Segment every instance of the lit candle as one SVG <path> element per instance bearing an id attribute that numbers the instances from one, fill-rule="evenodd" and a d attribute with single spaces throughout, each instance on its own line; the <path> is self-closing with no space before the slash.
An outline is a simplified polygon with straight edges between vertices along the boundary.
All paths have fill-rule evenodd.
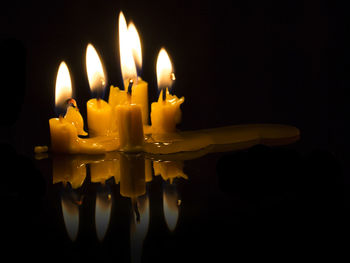
<path id="1" fill-rule="evenodd" d="M 148 125 L 149 121 L 148 88 L 148 83 L 142 79 L 138 76 L 135 83 L 132 87 L 131 98 L 131 102 L 134 104 L 140 105 L 141 109 L 143 125 Z M 130 23 L 128 27 L 129 42 L 131 45 L 132 54 L 137 68 L 141 70 L 142 66 L 142 51 L 140 38 L 136 28 L 134 24 Z"/>
<path id="2" fill-rule="evenodd" d="M 116 126 L 119 132 L 120 150 L 129 152 L 142 150 L 144 140 L 141 105 L 132 103 L 130 94 L 127 94 L 127 103 L 118 105 L 115 107 L 116 121 Z M 132 86 L 137 80 L 137 75 L 135 63 L 130 46 L 130 39 L 125 19 L 122 11 L 119 16 L 119 39 L 120 57 L 122 74 L 124 83 L 128 83 L 127 93 L 129 92 Z"/>
<path id="3" fill-rule="evenodd" d="M 151 104 L 151 111 L 152 133 L 157 134 L 161 134 L 172 133 L 176 132 L 176 124 L 181 121 L 181 113 L 180 106 L 184 101 L 184 97 L 180 98 L 180 100 L 177 96 L 169 94 L 169 90 L 175 78 L 174 76 L 172 63 L 165 49 L 163 47 L 159 53 L 156 66 L 158 87 L 161 90 L 158 101 Z"/>
<path id="4" fill-rule="evenodd" d="M 97 94 L 97 98 L 90 99 L 87 103 L 87 115 L 88 125 L 90 136 L 104 136 L 109 135 L 112 131 L 111 123 L 112 121 L 112 109 L 110 105 L 105 101 L 101 98 L 106 84 L 106 79 L 101 60 L 93 45 L 88 44 L 86 51 L 86 67 L 88 78 L 89 83 L 91 91 Z"/>
<path id="5" fill-rule="evenodd" d="M 78 110 L 72 110 L 70 106 L 68 111 L 67 118 L 65 118 L 61 115 L 57 118 L 51 118 L 49 121 L 51 142 L 52 152 L 70 153 L 74 153 L 79 151 L 78 132 L 78 128 L 81 135 L 83 128 L 83 120 Z M 67 105 L 67 100 L 71 99 L 72 93 L 72 87 L 71 80 L 68 68 L 65 62 L 61 62 L 58 71 L 56 80 L 55 95 L 55 100 L 56 108 L 61 110 L 65 110 Z"/>

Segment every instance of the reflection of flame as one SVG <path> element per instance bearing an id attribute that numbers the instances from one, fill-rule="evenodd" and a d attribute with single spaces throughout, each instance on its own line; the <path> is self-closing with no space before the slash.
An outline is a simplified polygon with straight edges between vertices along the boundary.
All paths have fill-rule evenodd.
<path id="1" fill-rule="evenodd" d="M 176 227 L 179 215 L 179 207 L 180 201 L 178 198 L 178 193 L 175 185 L 165 185 L 163 189 L 163 207 L 165 220 L 169 230 L 174 231 Z"/>
<path id="2" fill-rule="evenodd" d="M 79 225 L 79 208 L 77 204 L 75 204 L 70 200 L 66 197 L 62 196 L 61 201 L 63 216 L 67 232 L 69 236 L 72 241 L 75 241 L 77 237 Z"/>
<path id="3" fill-rule="evenodd" d="M 112 203 L 112 199 L 111 194 L 107 193 L 97 193 L 96 198 L 95 219 L 97 236 L 100 242 L 104 239 L 104 238 L 108 228 L 110 219 Z"/>
<path id="4" fill-rule="evenodd" d="M 131 252 L 132 262 L 141 262 L 142 249 L 143 245 L 143 241 L 145 240 L 148 230 L 150 218 L 149 199 L 147 193 L 146 195 L 139 197 L 135 200 L 133 200 L 133 215 L 131 221 L 131 233 L 130 231 L 131 239 Z"/>

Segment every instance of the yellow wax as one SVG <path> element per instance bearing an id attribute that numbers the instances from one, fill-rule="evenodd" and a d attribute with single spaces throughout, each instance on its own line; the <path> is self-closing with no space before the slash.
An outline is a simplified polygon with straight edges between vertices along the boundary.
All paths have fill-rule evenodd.
<path id="1" fill-rule="evenodd" d="M 49 120 L 51 143 L 51 148 L 52 152 L 59 153 L 75 154 L 79 153 L 86 154 L 99 154 L 119 149 L 119 139 L 115 136 L 111 136 L 88 138 L 79 138 L 78 135 L 77 130 L 73 123 L 68 121 L 62 117 L 58 118 L 52 118 Z"/>
<path id="2" fill-rule="evenodd" d="M 176 124 L 181 121 L 181 113 L 180 106 L 184 101 L 184 97 L 180 98 L 174 95 L 170 95 L 167 88 L 166 95 L 166 99 L 164 102 L 162 98 L 163 96 L 163 89 L 161 92 L 159 98 L 157 102 L 152 103 L 151 108 L 152 133 L 157 134 L 173 133 L 176 132 Z"/>
<path id="3" fill-rule="evenodd" d="M 148 125 L 149 119 L 148 90 L 148 83 L 143 80 L 139 77 L 137 83 L 136 83 L 132 86 L 131 99 L 132 104 L 135 104 L 140 105 L 142 114 L 142 121 L 143 125 Z"/>
<path id="4" fill-rule="evenodd" d="M 116 177 L 115 178 L 116 183 L 119 182 L 119 174 L 120 172 L 119 161 L 115 160 L 106 160 L 99 162 L 95 163 L 91 163 L 90 166 L 91 182 L 96 183 L 105 183 L 106 180 L 112 177 Z"/>
<path id="5" fill-rule="evenodd" d="M 117 87 L 114 87 L 113 84 L 110 88 L 109 98 L 108 102 L 113 109 L 115 106 L 124 104 L 129 103 L 129 100 L 127 92 L 123 90 L 121 90 Z"/>
<path id="6" fill-rule="evenodd" d="M 116 115 L 116 106 L 125 104 L 130 103 L 130 99 L 128 93 L 125 91 L 111 85 L 110 90 L 108 103 L 112 108 L 112 113 L 111 128 L 112 132 L 118 132 L 117 122 Z"/>
<path id="7" fill-rule="evenodd" d="M 62 117 L 58 118 L 51 118 L 49 121 L 50 130 L 51 144 L 52 151 L 58 153 L 78 153 L 79 151 L 78 135 L 77 130 L 73 123 L 68 121 Z"/>
<path id="8" fill-rule="evenodd" d="M 110 105 L 105 101 L 101 99 L 90 99 L 87 103 L 87 113 L 88 127 L 90 135 L 91 136 L 105 136 L 111 133 L 112 132 L 111 128 L 112 116 L 112 109 Z"/>
<path id="9" fill-rule="evenodd" d="M 86 165 L 81 163 L 80 159 L 69 156 L 61 155 L 59 156 L 54 156 L 53 161 L 53 184 L 62 182 L 65 183 L 70 183 L 73 189 L 77 189 L 77 188 L 81 187 L 86 177 Z"/>
<path id="10" fill-rule="evenodd" d="M 87 134 L 84 130 L 84 122 L 82 117 L 80 113 L 78 108 L 76 107 L 69 106 L 66 113 L 64 118 L 68 121 L 72 123 L 76 128 L 79 136 L 80 135 L 87 135 Z"/>
<path id="11" fill-rule="evenodd" d="M 116 113 L 117 125 L 119 134 L 120 150 L 128 152 L 135 152 L 142 151 L 143 147 L 144 139 L 143 126 L 142 124 L 141 109 L 139 105 L 129 104 L 121 105 L 116 106 Z"/>
<path id="12" fill-rule="evenodd" d="M 134 198 L 142 195 L 146 193 L 145 174 L 145 161 L 143 155 L 129 154 L 120 154 L 120 194 L 125 197 L 129 197 Z"/>

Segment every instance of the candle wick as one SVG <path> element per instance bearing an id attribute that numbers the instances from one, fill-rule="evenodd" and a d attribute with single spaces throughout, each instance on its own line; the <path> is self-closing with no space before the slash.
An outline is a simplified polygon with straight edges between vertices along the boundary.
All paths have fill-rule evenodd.
<path id="1" fill-rule="evenodd" d="M 166 88 L 162 90 L 162 97 L 164 103 L 166 100 L 166 89 L 168 88 Z"/>
<path id="2" fill-rule="evenodd" d="M 133 81 L 131 78 L 129 81 L 129 82 L 127 91 L 130 95 L 132 91 Z"/>

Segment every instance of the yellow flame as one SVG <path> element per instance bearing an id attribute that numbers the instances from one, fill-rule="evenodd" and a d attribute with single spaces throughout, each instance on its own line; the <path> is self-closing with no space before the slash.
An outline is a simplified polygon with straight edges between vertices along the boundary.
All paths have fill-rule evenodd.
<path id="1" fill-rule="evenodd" d="M 57 106 L 65 103 L 66 100 L 72 97 L 72 85 L 69 70 L 65 62 L 63 61 L 62 61 L 59 67 L 56 79 L 55 94 L 55 105 Z"/>
<path id="2" fill-rule="evenodd" d="M 130 79 L 134 81 L 135 84 L 137 81 L 137 74 L 136 67 L 132 52 L 132 40 L 128 31 L 127 24 L 124 16 L 122 12 L 120 12 L 119 17 L 119 43 L 120 59 L 122 75 L 124 83 L 129 81 Z"/>
<path id="3" fill-rule="evenodd" d="M 91 91 L 98 91 L 102 92 L 106 85 L 106 79 L 105 74 L 101 60 L 96 50 L 93 45 L 89 43 L 86 50 L 86 67 L 88 79 Z"/>
<path id="4" fill-rule="evenodd" d="M 62 197 L 61 201 L 63 217 L 67 232 L 69 236 L 72 241 L 75 241 L 77 237 L 79 225 L 79 207 L 75 204 L 66 198 Z"/>
<path id="5" fill-rule="evenodd" d="M 134 24 L 131 22 L 128 27 L 128 33 L 130 40 L 131 48 L 133 57 L 136 64 L 138 68 L 141 68 L 142 66 L 142 50 L 140 38 L 137 30 Z"/>
<path id="6" fill-rule="evenodd" d="M 157 77 L 158 89 L 163 89 L 167 87 L 171 87 L 174 78 L 172 76 L 173 71 L 173 67 L 170 59 L 168 54 L 164 48 L 161 48 L 161 49 L 158 55 L 156 66 Z"/>

